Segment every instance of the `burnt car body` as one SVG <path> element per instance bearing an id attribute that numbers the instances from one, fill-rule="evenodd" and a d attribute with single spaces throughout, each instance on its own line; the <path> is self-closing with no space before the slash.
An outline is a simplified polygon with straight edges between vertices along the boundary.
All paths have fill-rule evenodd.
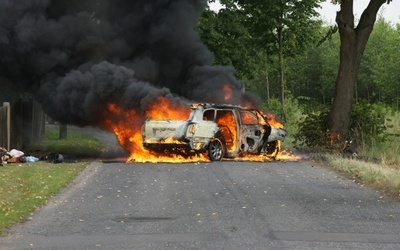
<path id="1" fill-rule="evenodd" d="M 202 153 L 207 153 L 211 161 L 218 161 L 224 158 L 231 158 L 248 154 L 261 154 L 271 157 L 275 157 L 279 151 L 280 141 L 283 141 L 287 133 L 285 129 L 271 126 L 267 121 L 261 111 L 254 109 L 248 109 L 233 105 L 217 104 L 202 104 L 191 104 L 191 113 L 188 120 L 147 120 L 142 128 L 143 146 L 149 150 L 164 152 L 169 151 L 188 155 Z"/>

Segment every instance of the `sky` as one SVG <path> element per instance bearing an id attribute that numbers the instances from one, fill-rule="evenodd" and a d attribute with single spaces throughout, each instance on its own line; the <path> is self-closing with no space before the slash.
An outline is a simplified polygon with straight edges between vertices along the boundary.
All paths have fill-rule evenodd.
<path id="1" fill-rule="evenodd" d="M 378 14 L 383 14 L 385 20 L 390 22 L 394 24 L 396 23 L 400 23 L 400 0 L 392 0 L 391 4 L 384 4 L 381 8 Z M 340 6 L 338 5 L 331 4 L 330 1 L 326 1 L 321 4 L 321 9 L 318 10 L 322 18 L 327 24 L 331 25 L 335 23 L 336 12 L 340 10 Z M 369 2 L 370 1 L 364 0 L 354 0 L 354 14 L 357 21 Z M 210 5 L 211 9 L 218 10 L 221 6 L 218 2 Z"/>
<path id="2" fill-rule="evenodd" d="M 392 0 L 391 4 L 384 4 L 378 12 L 378 17 L 381 13 L 385 20 L 390 22 L 394 24 L 396 23 L 400 23 L 400 0 Z M 330 1 L 326 1 L 321 4 L 322 8 L 318 11 L 320 14 L 323 20 L 330 24 L 335 24 L 336 12 L 340 10 L 340 6 L 338 5 L 331 4 Z M 370 1 L 364 0 L 354 0 L 354 13 L 356 20 L 360 19 L 363 9 L 364 11 Z"/>

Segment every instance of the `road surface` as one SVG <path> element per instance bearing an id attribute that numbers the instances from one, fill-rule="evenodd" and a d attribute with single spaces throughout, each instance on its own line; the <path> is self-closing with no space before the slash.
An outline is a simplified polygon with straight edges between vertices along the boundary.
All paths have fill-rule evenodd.
<path id="1" fill-rule="evenodd" d="M 373 190 L 356 183 L 322 166 L 315 166 L 310 161 L 288 162 L 269 162 L 263 163 L 226 161 L 209 163 L 159 164 L 126 163 L 122 161 L 95 161 L 78 177 L 74 183 L 52 199 L 23 223 L 14 227 L 0 238 L 0 249 L 229 249 L 400 249 L 400 203 Z"/>
<path id="2" fill-rule="evenodd" d="M 271 163 L 231 162 L 224 161 L 211 163 L 169 164 L 146 164 L 106 163 L 94 162 L 78 178 L 75 183 L 30 217 L 28 221 L 14 228 L 1 238 L 0 249 L 114 249 L 352 249 L 400 249 L 400 204 L 376 192 L 361 186 L 324 168 L 311 165 L 307 162 Z"/>

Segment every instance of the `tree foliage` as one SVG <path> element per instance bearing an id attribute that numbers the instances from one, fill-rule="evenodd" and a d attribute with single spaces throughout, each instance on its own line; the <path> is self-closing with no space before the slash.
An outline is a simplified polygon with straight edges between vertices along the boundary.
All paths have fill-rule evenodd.
<path id="1" fill-rule="evenodd" d="M 317 14 L 315 10 L 321 0 L 294 1 L 280 0 L 259 1 L 237 0 L 220 0 L 225 7 L 217 13 L 206 10 L 199 25 L 200 34 L 203 40 L 215 55 L 215 62 L 230 65 L 236 68 L 238 76 L 244 78 L 248 90 L 256 90 L 264 99 L 270 96 L 279 96 L 281 82 L 284 70 L 283 62 L 279 63 L 279 43 L 278 30 L 282 29 L 282 53 L 284 58 L 292 57 L 301 52 L 311 44 L 315 43 L 319 36 L 317 32 L 320 26 L 321 22 L 314 18 Z"/>
<path id="2" fill-rule="evenodd" d="M 335 36 L 330 40 L 318 46 L 311 46 L 304 52 L 306 53 L 299 54 L 289 60 L 287 65 L 287 81 L 288 89 L 297 97 L 301 96 L 311 98 L 323 104 L 330 104 L 333 97 L 334 89 L 334 85 L 336 78 L 339 58 L 338 51 L 338 47 L 339 41 L 337 36 Z M 321 28 L 321 33 L 325 32 L 327 28 Z"/>
<path id="3" fill-rule="evenodd" d="M 209 10 L 204 11 L 198 27 L 199 32 L 203 40 L 211 51 L 214 53 L 215 59 L 215 64 L 220 65 L 229 65 L 234 67 L 237 71 L 237 76 L 244 80 L 251 80 L 255 78 L 258 72 L 262 69 L 264 56 L 262 51 L 256 50 L 252 45 L 251 36 L 246 26 L 244 25 L 246 18 L 244 13 L 240 11 L 230 11 L 226 9 L 222 9 L 219 13 Z"/>
<path id="4" fill-rule="evenodd" d="M 215 63 L 234 66 L 237 71 L 238 77 L 246 81 L 246 89 L 258 93 L 264 98 L 268 96 L 266 84 L 269 83 L 270 97 L 279 97 L 279 67 L 276 43 L 273 36 L 274 27 L 267 28 L 267 23 L 275 23 L 271 20 L 262 24 L 249 24 L 248 13 L 256 13 L 261 11 L 261 7 L 253 3 L 255 10 L 247 11 L 241 10 L 236 3 L 244 3 L 252 1 L 223 1 L 228 7 L 217 13 L 210 10 L 204 12 L 203 17 L 199 25 L 199 30 L 203 40 L 215 55 Z M 317 22 L 315 28 L 308 30 L 309 39 L 303 42 L 308 45 L 301 50 L 297 47 L 285 50 L 286 56 L 285 70 L 287 90 L 293 93 L 294 98 L 301 98 L 300 102 L 311 99 L 330 106 L 332 102 L 339 63 L 339 50 L 341 41 L 338 33 L 331 32 L 338 29 L 323 26 L 321 22 Z M 384 17 L 380 17 L 375 25 L 365 49 L 359 71 L 359 76 L 356 84 L 355 101 L 366 100 L 370 102 L 380 101 L 399 109 L 400 88 L 399 84 L 400 80 L 400 63 L 398 59 L 400 48 L 400 24 L 395 25 L 386 21 Z M 258 34 L 252 30 L 263 27 L 267 31 Z M 319 39 L 324 42 L 318 44 Z M 266 38 L 271 35 L 270 39 L 261 39 Z M 246 8 L 250 9 L 251 3 Z"/>
<path id="5" fill-rule="evenodd" d="M 300 51 L 305 47 L 312 43 L 315 38 L 315 32 L 310 32 L 317 27 L 319 23 L 314 17 L 318 16 L 316 9 L 323 0 L 306 0 L 302 1 L 288 0 L 221 0 L 220 2 L 226 5 L 228 10 L 237 12 L 238 11 L 244 12 L 247 18 L 245 24 L 251 34 L 253 41 L 253 45 L 265 51 L 269 54 L 277 54 L 278 42 L 277 29 L 282 28 L 284 32 L 285 55 L 292 55 Z"/>
<path id="6" fill-rule="evenodd" d="M 364 100 L 371 103 L 379 102 L 384 103 L 396 109 L 399 109 L 400 87 L 400 61 L 398 60 L 400 48 L 400 25 L 393 25 L 381 17 L 377 22 L 371 35 L 365 50 L 363 58 L 361 62 L 358 79 L 356 84 L 355 103 Z M 296 98 L 303 97 L 311 98 L 320 103 L 330 105 L 332 102 L 339 60 L 339 51 L 340 41 L 338 33 L 332 34 L 331 38 L 326 40 L 318 46 L 310 46 L 304 54 L 299 54 L 289 60 L 287 66 L 287 81 L 288 89 L 293 93 Z M 319 33 L 324 34 L 330 28 L 322 26 Z"/>
<path id="7" fill-rule="evenodd" d="M 342 115 L 349 115 L 347 128 L 352 129 L 349 133 L 343 134 L 342 139 L 347 139 L 348 135 L 356 132 L 355 127 L 360 129 L 357 133 L 370 136 L 373 127 L 382 132 L 381 126 L 383 117 L 375 115 L 386 109 L 382 109 L 372 103 L 384 103 L 398 110 L 400 101 L 400 63 L 399 59 L 400 43 L 400 24 L 395 25 L 386 21 L 381 16 L 375 24 L 374 15 L 382 1 L 377 0 L 370 0 L 374 3 L 368 7 L 361 18 L 360 23 L 356 27 L 351 16 L 347 23 L 345 19 L 340 19 L 339 25 L 349 24 L 353 32 L 357 32 L 358 39 L 363 39 L 363 44 L 346 43 L 339 32 L 340 28 L 325 27 L 322 23 L 310 17 L 313 21 L 306 31 L 296 32 L 307 25 L 294 26 L 285 30 L 284 49 L 285 63 L 284 68 L 286 89 L 284 93 L 290 93 L 309 118 L 303 132 L 308 128 L 324 123 L 323 131 L 328 133 L 333 129 L 329 125 L 329 115 L 335 95 L 336 83 L 343 72 L 340 72 L 340 62 L 358 53 L 358 58 L 351 63 L 360 65 L 350 66 L 347 70 L 355 72 L 341 90 L 350 93 L 350 100 L 353 105 L 351 112 L 347 114 L 345 109 L 339 109 Z M 226 63 L 235 67 L 246 80 L 246 89 L 259 94 L 264 98 L 271 98 L 271 104 L 277 112 L 276 101 L 280 93 L 280 67 L 278 58 L 277 31 L 279 24 L 279 3 L 285 3 L 290 5 L 290 1 L 267 1 L 225 0 L 226 8 L 219 13 L 211 13 L 216 26 L 202 27 L 202 37 L 215 55 L 217 63 Z M 340 52 L 341 46 L 347 46 L 354 46 L 353 52 L 345 56 Z M 315 113 L 321 105 L 327 107 L 324 111 Z M 341 9 L 345 12 L 352 13 L 352 9 L 344 11 L 347 5 L 343 5 Z M 215 44 L 208 39 L 214 37 Z M 225 41 L 217 45 L 218 39 Z M 222 29 L 232 29 L 236 32 L 228 31 Z M 210 32 L 210 27 L 213 27 L 214 33 Z M 349 81 L 354 79 L 354 85 Z M 296 24 L 303 24 L 299 20 Z M 358 124 L 363 124 L 361 129 Z M 235 24 L 227 22 L 239 22 Z"/>
<path id="8" fill-rule="evenodd" d="M 399 109 L 400 97 L 400 71 L 398 70 L 400 67 L 399 55 L 400 47 L 400 26 L 395 27 L 391 24 L 382 18 L 380 18 L 377 22 L 372 33 L 364 55 L 364 59 L 361 64 L 360 74 L 357 89 L 357 98 L 360 98 L 368 100 L 372 102 L 383 102 L 396 108 Z"/>

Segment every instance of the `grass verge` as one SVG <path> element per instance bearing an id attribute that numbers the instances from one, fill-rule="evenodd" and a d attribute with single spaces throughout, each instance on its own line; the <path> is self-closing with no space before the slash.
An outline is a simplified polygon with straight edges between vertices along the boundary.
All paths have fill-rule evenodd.
<path id="1" fill-rule="evenodd" d="M 350 157 L 350 154 L 344 153 L 340 153 L 342 147 L 335 149 L 325 149 L 322 141 L 319 147 L 307 148 L 300 148 L 300 150 L 310 153 L 312 159 L 339 172 L 343 173 L 349 177 L 357 181 L 396 198 L 400 201 L 400 149 L 399 145 L 400 131 L 400 111 L 388 110 L 385 114 L 384 123 L 385 131 L 377 133 L 377 128 L 367 123 L 367 124 L 373 131 L 365 130 L 363 135 L 358 134 L 356 138 L 362 139 L 357 146 L 357 140 L 354 148 L 358 154 L 357 158 Z M 318 145 L 318 139 L 315 135 L 314 131 L 325 131 L 322 126 L 311 128 L 311 126 L 318 124 L 320 116 L 316 116 L 306 125 L 309 125 L 304 131 L 312 133 L 300 138 L 304 140 L 309 136 Z M 289 143 L 285 145 L 291 146 Z"/>
<path id="2" fill-rule="evenodd" d="M 0 234 L 5 229 L 22 220 L 28 215 L 34 211 L 39 207 L 45 204 L 50 197 L 58 192 L 69 184 L 89 163 L 87 162 L 82 162 L 69 164 L 65 163 L 57 164 L 41 162 L 36 163 L 14 164 L 8 164 L 0 168 Z"/>
<path id="3" fill-rule="evenodd" d="M 43 140 L 29 149 L 24 153 L 38 157 L 41 155 L 51 153 L 59 153 L 80 160 L 69 163 L 63 163 L 57 164 L 41 161 L 33 163 L 17 163 L 7 164 L 0 168 L 0 234 L 7 228 L 23 220 L 28 215 L 47 202 L 50 197 L 56 194 L 74 180 L 77 175 L 86 168 L 90 162 L 83 160 L 86 158 L 95 158 L 104 151 L 104 147 L 94 138 L 83 133 L 68 131 L 68 138 L 63 140 L 58 140 L 58 130 L 47 129 Z"/>
<path id="4" fill-rule="evenodd" d="M 387 165 L 379 163 L 366 162 L 362 160 L 350 158 L 329 154 L 320 154 L 314 157 L 316 160 L 323 161 L 325 165 L 328 162 L 329 167 L 339 172 L 344 174 L 350 178 L 355 179 L 360 182 L 367 186 L 371 187 L 389 195 L 396 198 L 396 199 L 400 200 L 400 172 L 397 166 L 391 165 Z"/>

